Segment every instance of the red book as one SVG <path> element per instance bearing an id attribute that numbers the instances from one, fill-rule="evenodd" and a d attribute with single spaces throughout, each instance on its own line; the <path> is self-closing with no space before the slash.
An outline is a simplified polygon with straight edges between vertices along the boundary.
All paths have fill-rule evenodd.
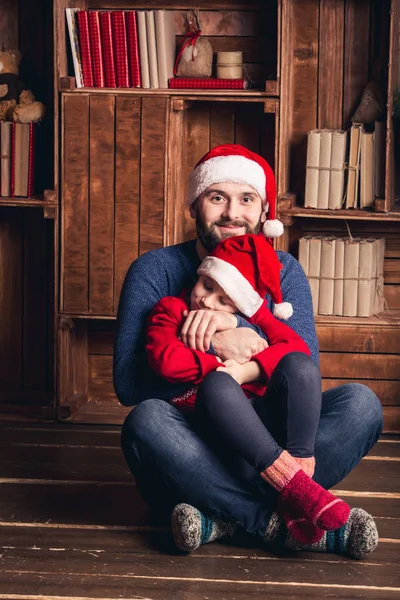
<path id="1" fill-rule="evenodd" d="M 116 88 L 117 86 L 116 78 L 115 61 L 114 51 L 112 38 L 111 19 L 111 14 L 110 10 L 105 12 L 100 12 L 99 16 L 100 24 L 100 33 L 103 56 L 105 79 L 105 87 L 110 88 Z"/>
<path id="2" fill-rule="evenodd" d="M 128 56 L 130 87 L 141 87 L 141 83 L 139 57 L 136 11 L 125 11 Z"/>
<path id="3" fill-rule="evenodd" d="M 14 198 L 15 178 L 15 163 L 14 159 L 15 155 L 15 131 L 16 123 L 14 122 L 12 123 L 11 132 L 11 156 L 10 189 L 10 196 Z"/>
<path id="4" fill-rule="evenodd" d="M 89 34 L 91 50 L 93 72 L 94 86 L 100 88 L 105 87 L 104 72 L 102 50 L 100 32 L 99 11 L 89 11 Z"/>
<path id="5" fill-rule="evenodd" d="M 77 11 L 77 18 L 79 34 L 79 42 L 82 65 L 83 79 L 84 87 L 94 87 L 90 41 L 89 28 L 89 11 L 85 10 Z"/>
<path id="6" fill-rule="evenodd" d="M 34 193 L 34 173 L 36 154 L 36 123 L 30 123 L 29 140 L 28 178 L 28 191 L 27 193 L 28 197 L 32 197 Z"/>
<path id="7" fill-rule="evenodd" d="M 200 78 L 178 77 L 168 79 L 168 86 L 172 89 L 247 89 L 248 85 L 248 81 L 244 79 L 231 79 L 209 78 Z"/>
<path id="8" fill-rule="evenodd" d="M 125 19 L 125 15 L 124 11 L 112 11 L 111 16 L 112 36 L 115 55 L 115 59 L 117 83 L 117 87 L 129 87 L 129 71 L 128 60 L 127 39 Z"/>

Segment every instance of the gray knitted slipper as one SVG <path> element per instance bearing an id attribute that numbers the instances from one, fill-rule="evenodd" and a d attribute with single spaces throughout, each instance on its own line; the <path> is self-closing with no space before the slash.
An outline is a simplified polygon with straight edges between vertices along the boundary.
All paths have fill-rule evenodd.
<path id="1" fill-rule="evenodd" d="M 235 524 L 212 517 L 208 517 L 204 515 L 196 508 L 188 504 L 182 503 L 175 506 L 172 512 L 171 523 L 174 542 L 178 549 L 187 552 L 192 552 L 197 549 L 203 544 L 211 542 L 225 536 L 232 536 L 236 528 Z"/>
<path id="2" fill-rule="evenodd" d="M 283 547 L 298 551 L 309 551 L 333 553 L 348 556 L 355 559 L 360 560 L 375 549 L 378 544 L 378 533 L 377 528 L 372 516 L 362 509 L 358 508 L 351 509 L 350 515 L 346 524 L 337 530 L 325 532 L 323 537 L 319 542 L 308 545 L 300 544 L 287 533 Z"/>

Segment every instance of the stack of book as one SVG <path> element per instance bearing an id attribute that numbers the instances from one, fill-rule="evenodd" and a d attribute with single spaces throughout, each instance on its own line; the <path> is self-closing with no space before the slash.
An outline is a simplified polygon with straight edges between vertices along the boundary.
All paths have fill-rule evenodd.
<path id="1" fill-rule="evenodd" d="M 34 189 L 35 139 L 38 125 L 33 123 L 23 124 L 3 121 L 0 125 L 0 141 L 1 153 L 0 176 L 0 195 L 3 197 L 33 197 Z"/>
<path id="2" fill-rule="evenodd" d="M 76 83 L 77 87 L 124 88 L 134 87 L 151 88 L 168 88 L 168 80 L 173 74 L 176 46 L 174 12 L 165 10 L 140 11 L 128 10 L 101 11 L 97 10 L 83 10 L 68 8 L 66 12 Z"/>
<path id="3" fill-rule="evenodd" d="M 384 283 L 383 276 L 385 245 L 385 239 L 340 238 L 317 236 L 305 236 L 299 239 L 299 261 L 309 280 L 315 314 L 360 317 L 369 317 L 382 311 L 384 303 L 383 288 Z"/>
<path id="4" fill-rule="evenodd" d="M 374 198 L 384 198 L 385 151 L 386 127 L 384 122 L 376 122 L 374 132 L 366 131 L 361 123 L 354 123 L 350 130 L 350 136 L 347 131 L 326 129 L 320 130 L 312 130 L 308 133 L 307 144 L 307 154 L 305 200 L 304 204 L 306 208 L 328 209 L 335 210 L 345 208 L 373 208 Z"/>

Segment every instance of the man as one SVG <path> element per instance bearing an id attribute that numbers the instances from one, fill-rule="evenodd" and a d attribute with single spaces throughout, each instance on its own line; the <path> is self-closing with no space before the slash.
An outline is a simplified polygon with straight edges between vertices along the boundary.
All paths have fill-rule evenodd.
<path id="1" fill-rule="evenodd" d="M 274 497 L 251 469 L 238 471 L 234 456 L 228 454 L 218 440 L 209 440 L 199 433 L 192 418 L 181 413 L 166 401 L 187 391 L 187 384 L 173 385 L 156 376 L 149 368 L 144 348 L 145 320 L 153 307 L 163 296 L 178 296 L 183 289 L 193 287 L 201 260 L 225 237 L 262 232 L 269 238 L 279 236 L 283 227 L 275 218 L 276 189 L 273 172 L 264 158 L 238 145 L 225 145 L 213 149 L 198 162 L 189 179 L 188 200 L 191 215 L 196 221 L 198 239 L 147 253 L 132 264 L 125 279 L 119 304 L 114 356 L 114 385 L 119 399 L 125 406 L 138 405 L 128 416 L 122 429 L 122 449 L 141 493 L 152 508 L 167 514 L 173 510 L 173 534 L 178 547 L 185 550 L 195 550 L 200 544 L 231 533 L 238 524 L 252 534 L 293 549 L 300 548 L 288 534 L 280 516 L 274 510 Z M 316 466 L 314 479 L 327 490 L 340 482 L 371 448 L 382 432 L 382 408 L 375 394 L 363 385 L 349 384 L 324 392 L 315 450 Z M 182 341 L 190 347 L 216 353 L 223 361 L 232 358 L 243 364 L 267 346 L 265 338 L 239 316 L 237 329 L 217 332 L 211 311 L 190 316 L 182 328 Z M 287 322 L 307 343 L 314 360 L 318 365 L 318 347 L 308 282 L 298 262 L 288 253 L 278 252 L 282 264 L 281 285 L 283 301 L 293 304 L 293 315 Z M 326 533 L 321 541 L 309 547 L 316 551 L 336 551 L 360 559 L 377 545 L 377 531 L 371 516 L 360 509 L 353 509 L 347 524 L 339 530 Z M 267 304 L 272 310 L 272 299 L 267 297 Z"/>

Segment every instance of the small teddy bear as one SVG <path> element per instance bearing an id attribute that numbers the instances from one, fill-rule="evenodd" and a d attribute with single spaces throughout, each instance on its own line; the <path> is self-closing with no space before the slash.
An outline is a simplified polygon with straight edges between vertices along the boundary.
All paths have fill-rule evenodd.
<path id="1" fill-rule="evenodd" d="M 28 89 L 26 89 L 19 77 L 19 65 L 21 58 L 21 53 L 17 50 L 7 50 L 3 49 L 0 53 L 0 121 L 7 120 L 11 120 L 21 123 L 39 122 L 43 119 L 45 112 L 45 106 L 40 102 L 36 101 L 32 92 Z"/>

